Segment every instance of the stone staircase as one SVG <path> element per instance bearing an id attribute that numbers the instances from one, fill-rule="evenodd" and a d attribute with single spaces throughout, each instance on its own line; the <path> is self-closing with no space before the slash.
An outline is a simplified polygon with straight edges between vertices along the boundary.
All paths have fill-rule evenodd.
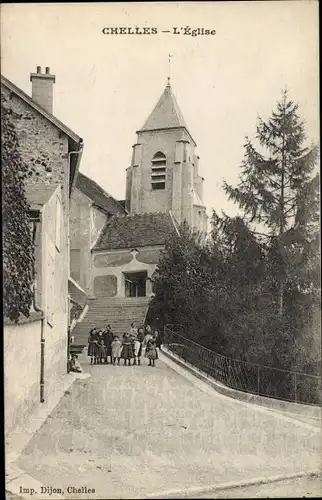
<path id="1" fill-rule="evenodd" d="M 89 299 L 88 302 L 89 309 L 82 322 L 77 324 L 71 334 L 75 338 L 74 345 L 78 347 L 87 345 L 87 342 L 90 330 L 95 327 L 100 328 L 110 324 L 113 333 L 122 334 L 125 332 L 129 332 L 131 323 L 134 322 L 136 326 L 143 325 L 150 301 L 149 297 L 128 298 L 118 298 L 100 297 L 95 299 Z"/>

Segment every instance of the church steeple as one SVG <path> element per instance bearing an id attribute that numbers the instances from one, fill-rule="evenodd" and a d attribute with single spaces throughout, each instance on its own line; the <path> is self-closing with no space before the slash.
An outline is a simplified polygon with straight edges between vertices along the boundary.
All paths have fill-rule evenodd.
<path id="1" fill-rule="evenodd" d="M 179 224 L 185 220 L 190 226 L 203 230 L 207 218 L 202 199 L 203 178 L 199 174 L 198 157 L 195 153 L 196 144 L 191 136 L 172 90 L 169 75 L 167 83 L 155 107 L 141 129 L 137 133 L 137 141 L 134 145 L 131 164 L 127 171 L 126 194 L 126 208 L 131 214 L 139 213 L 166 212 L 170 211 Z"/>
<path id="2" fill-rule="evenodd" d="M 160 130 L 172 128 L 184 128 L 188 131 L 186 123 L 177 102 L 170 83 L 170 77 L 168 77 L 168 82 L 162 94 L 152 112 L 139 132 L 155 130 Z"/>

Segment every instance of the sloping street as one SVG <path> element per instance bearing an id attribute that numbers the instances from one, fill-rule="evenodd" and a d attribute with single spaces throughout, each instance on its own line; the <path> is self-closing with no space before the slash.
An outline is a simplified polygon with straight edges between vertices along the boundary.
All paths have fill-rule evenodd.
<path id="1" fill-rule="evenodd" d="M 76 381 L 44 424 L 25 449 L 17 465 L 42 484 L 61 491 L 66 498 L 123 498 L 175 494 L 184 490 L 235 481 L 289 474 L 317 469 L 320 462 L 320 438 L 319 429 L 265 409 L 231 399 L 212 390 L 200 390 L 200 380 L 196 385 L 172 368 L 171 363 L 162 356 L 155 368 L 147 366 L 147 360 L 140 366 L 89 365 L 86 358 L 82 367 L 93 375 L 89 379 Z M 79 494 L 69 488 L 84 489 Z M 86 488 L 96 491 L 86 495 Z"/>

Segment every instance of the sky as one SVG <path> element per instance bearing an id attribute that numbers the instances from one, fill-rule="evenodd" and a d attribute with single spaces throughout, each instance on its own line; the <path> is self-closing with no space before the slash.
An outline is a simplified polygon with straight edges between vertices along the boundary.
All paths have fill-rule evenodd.
<path id="1" fill-rule="evenodd" d="M 171 85 L 190 132 L 198 145 L 196 152 L 200 157 L 200 173 L 204 178 L 204 200 L 210 216 L 212 209 L 234 215 L 237 209 L 222 190 L 223 179 L 234 186 L 238 181 L 239 167 L 243 157 L 244 137 L 255 137 L 257 116 L 268 119 L 284 88 L 288 88 L 290 98 L 298 103 L 310 142 L 319 140 L 318 5 L 316 1 L 302 1 L 141 3 L 1 4 L 1 73 L 31 96 L 30 72 L 35 72 L 37 66 L 48 67 L 57 76 L 54 88 L 54 114 L 85 141 L 80 171 L 92 178 L 117 199 L 125 199 L 125 169 L 130 165 L 133 145 L 136 141 L 136 131 L 141 128 L 163 91 L 168 78 L 168 54 L 171 54 Z M 157 27 L 157 35 L 103 35 L 103 27 Z M 216 30 L 216 34 L 195 36 L 172 33 L 173 27 Z"/>

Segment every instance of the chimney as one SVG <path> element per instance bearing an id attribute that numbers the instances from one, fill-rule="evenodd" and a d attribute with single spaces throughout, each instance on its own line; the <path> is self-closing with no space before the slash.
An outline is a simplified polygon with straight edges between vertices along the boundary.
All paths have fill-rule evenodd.
<path id="1" fill-rule="evenodd" d="M 32 83 L 32 99 L 45 109 L 47 111 L 51 113 L 53 112 L 53 85 L 55 82 L 55 75 L 50 75 L 50 68 L 48 67 L 45 68 L 45 73 L 42 73 L 41 67 L 37 65 L 37 73 L 30 73 L 30 80 Z"/>

